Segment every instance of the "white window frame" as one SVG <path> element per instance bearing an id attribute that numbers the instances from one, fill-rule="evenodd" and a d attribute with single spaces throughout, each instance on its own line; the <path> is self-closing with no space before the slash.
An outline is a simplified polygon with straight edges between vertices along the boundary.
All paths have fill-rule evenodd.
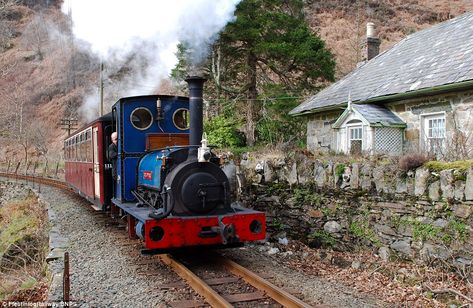
<path id="1" fill-rule="evenodd" d="M 354 140 L 361 140 L 361 151 L 363 151 L 365 142 L 364 139 L 364 124 L 360 119 L 360 122 L 356 123 L 346 124 L 347 132 L 347 152 L 348 154 L 351 153 L 351 141 Z M 360 129 L 361 133 L 361 134 L 360 138 L 352 139 L 351 134 L 352 130 L 356 130 L 354 129 Z"/>
<path id="2" fill-rule="evenodd" d="M 446 147 L 446 135 L 447 130 L 446 125 L 447 125 L 446 116 L 446 112 L 438 112 L 434 113 L 427 113 L 421 115 L 422 147 L 424 151 L 435 154 L 439 155 Z M 439 131 L 438 122 L 440 119 L 443 123 L 443 131 Z M 432 141 L 436 142 L 435 149 L 432 145 Z M 434 123 L 435 120 L 438 124 L 436 125 L 429 126 Z M 429 132 L 430 134 L 436 136 L 429 136 Z M 435 128 L 438 131 L 434 131 Z"/>

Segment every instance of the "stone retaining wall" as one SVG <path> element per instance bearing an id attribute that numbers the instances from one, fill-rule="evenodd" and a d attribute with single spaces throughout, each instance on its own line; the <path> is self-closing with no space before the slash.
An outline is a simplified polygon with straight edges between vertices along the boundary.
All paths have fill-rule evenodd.
<path id="1" fill-rule="evenodd" d="M 338 249 L 349 249 L 358 244 L 374 248 L 382 258 L 388 258 L 393 255 L 426 261 L 434 259 L 441 259 L 455 266 L 468 267 L 473 263 L 473 169 L 463 172 L 456 170 L 445 170 L 437 173 L 421 168 L 402 174 L 397 165 L 377 165 L 371 162 L 342 164 L 311 159 L 300 153 L 290 157 L 274 156 L 269 159 L 260 160 L 254 157 L 246 157 L 240 164 L 239 177 L 244 176 L 247 185 L 243 189 L 242 198 L 244 202 L 268 213 L 268 225 L 273 237 L 282 237 L 286 234 L 303 240 L 312 245 L 331 245 Z"/>

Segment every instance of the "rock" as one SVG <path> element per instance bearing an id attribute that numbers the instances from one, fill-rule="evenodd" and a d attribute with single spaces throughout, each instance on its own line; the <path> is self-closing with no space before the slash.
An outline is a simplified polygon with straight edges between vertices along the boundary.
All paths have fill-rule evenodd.
<path id="1" fill-rule="evenodd" d="M 326 178 L 326 171 L 322 164 L 318 164 L 320 165 L 316 165 L 315 169 L 314 174 L 315 181 L 318 187 L 321 188 L 325 187 L 327 179 Z"/>
<path id="2" fill-rule="evenodd" d="M 293 163 L 287 179 L 287 183 L 288 181 L 289 185 L 293 185 L 298 183 L 297 166 L 297 164 L 295 163 Z"/>
<path id="3" fill-rule="evenodd" d="M 326 181 L 327 179 L 326 186 L 327 186 L 331 188 L 335 186 L 333 185 L 334 181 L 333 176 L 334 172 L 334 168 L 333 163 L 330 162 L 325 169 L 326 169 L 326 177 L 327 175 Z"/>
<path id="4" fill-rule="evenodd" d="M 409 177 L 406 179 L 407 193 L 408 195 L 413 196 L 415 195 L 415 179 L 413 177 Z"/>
<path id="5" fill-rule="evenodd" d="M 381 216 L 381 222 L 383 222 L 383 224 L 389 223 L 389 222 L 391 219 L 392 215 L 392 211 L 390 209 L 386 209 L 382 211 Z"/>
<path id="6" fill-rule="evenodd" d="M 442 192 L 442 197 L 445 199 L 453 199 L 454 195 L 454 185 L 453 187 L 454 177 L 453 170 L 451 169 L 447 169 L 449 170 L 444 170 L 440 172 L 440 188 Z"/>
<path id="7" fill-rule="evenodd" d="M 264 173 L 264 179 L 266 183 L 271 183 L 277 180 L 277 177 L 275 171 L 274 173 L 274 168 L 271 162 L 267 160 L 265 160 L 263 165 Z"/>
<path id="8" fill-rule="evenodd" d="M 313 164 L 314 166 L 314 161 L 310 159 L 305 155 L 301 154 L 300 153 L 297 157 L 297 171 L 298 183 L 301 184 L 305 184 L 309 182 L 314 175 L 314 171 Z"/>
<path id="9" fill-rule="evenodd" d="M 288 240 L 285 236 L 284 238 L 278 238 L 278 243 L 284 245 L 288 245 Z"/>
<path id="10" fill-rule="evenodd" d="M 407 180 L 404 178 L 397 178 L 396 181 L 396 187 L 395 192 L 399 194 L 403 194 L 408 192 Z"/>
<path id="11" fill-rule="evenodd" d="M 457 200 L 462 201 L 464 200 L 465 192 L 465 183 L 466 182 L 458 180 L 460 181 L 455 181 L 454 186 L 454 198 Z"/>
<path id="12" fill-rule="evenodd" d="M 431 224 L 433 222 L 432 218 L 425 216 L 420 216 L 415 218 L 416 221 L 421 223 L 424 224 Z"/>
<path id="13" fill-rule="evenodd" d="M 400 240 L 402 241 L 397 241 L 390 245 L 390 248 L 396 251 L 405 255 L 410 256 L 412 255 L 412 250 L 410 244 L 407 240 Z"/>
<path id="14" fill-rule="evenodd" d="M 352 268 L 357 270 L 361 268 L 361 262 L 356 260 L 352 262 L 351 266 Z"/>
<path id="15" fill-rule="evenodd" d="M 415 196 L 420 196 L 424 195 L 427 189 L 427 181 L 430 174 L 429 170 L 425 168 L 418 168 L 415 173 L 415 186 L 414 190 Z"/>
<path id="16" fill-rule="evenodd" d="M 413 226 L 409 225 L 400 225 L 398 229 L 399 232 L 402 236 L 411 237 L 413 236 Z"/>
<path id="17" fill-rule="evenodd" d="M 350 183 L 350 187 L 353 189 L 358 189 L 359 187 L 359 182 L 360 180 L 359 175 L 360 171 L 359 164 L 357 163 L 353 163 L 352 165 L 352 169 Z"/>
<path id="18" fill-rule="evenodd" d="M 371 167 L 368 165 L 363 165 L 363 167 L 361 169 L 361 187 L 362 189 L 367 191 L 371 190 L 372 186 L 372 179 L 371 175 L 372 171 Z"/>
<path id="19" fill-rule="evenodd" d="M 436 181 L 429 185 L 428 192 L 428 194 L 429 198 L 433 201 L 438 201 L 440 198 L 440 181 Z"/>
<path id="20" fill-rule="evenodd" d="M 397 201 L 399 202 L 378 202 L 374 204 L 373 205 L 373 206 L 382 208 L 383 209 L 389 209 L 393 212 L 398 213 L 407 213 L 412 211 L 406 207 L 406 203 L 401 201 Z"/>
<path id="21" fill-rule="evenodd" d="M 384 177 L 384 166 L 379 166 L 373 169 L 373 180 L 375 184 L 376 190 L 379 193 L 384 191 L 385 189 L 385 185 L 386 185 Z"/>
<path id="22" fill-rule="evenodd" d="M 464 193 L 465 195 L 465 199 L 468 201 L 472 201 L 473 199 L 473 167 L 470 167 L 470 168 L 467 173 L 467 176 L 465 185 L 465 189 Z"/>
<path id="23" fill-rule="evenodd" d="M 334 221 L 329 221 L 324 224 L 324 230 L 329 233 L 336 233 L 340 232 L 341 228 L 341 226 L 338 222 Z"/>
<path id="24" fill-rule="evenodd" d="M 274 247 L 273 247 L 271 248 L 267 251 L 268 256 L 269 255 L 273 255 L 279 253 L 280 251 L 278 248 Z"/>
<path id="25" fill-rule="evenodd" d="M 380 248 L 379 247 L 378 253 L 379 257 L 384 261 L 386 262 L 389 261 L 391 254 L 391 252 L 389 248 L 384 246 Z"/>
<path id="26" fill-rule="evenodd" d="M 397 233 L 390 227 L 386 225 L 380 224 L 375 224 L 374 228 L 375 228 L 376 231 L 387 235 L 393 236 L 397 236 Z"/>
<path id="27" fill-rule="evenodd" d="M 467 218 L 471 215 L 472 211 L 472 207 L 468 204 L 456 204 L 453 209 L 453 212 L 455 216 L 466 219 Z"/>
<path id="28" fill-rule="evenodd" d="M 421 248 L 419 252 L 421 259 L 425 261 L 429 261 L 432 258 L 446 260 L 450 258 L 451 254 L 448 248 L 446 248 L 439 246 L 434 245 L 430 243 L 424 243 L 423 247 Z"/>
<path id="29" fill-rule="evenodd" d="M 448 221 L 447 221 L 443 219 L 440 218 L 438 219 L 433 222 L 433 226 L 436 227 L 440 228 L 444 228 L 448 225 Z"/>

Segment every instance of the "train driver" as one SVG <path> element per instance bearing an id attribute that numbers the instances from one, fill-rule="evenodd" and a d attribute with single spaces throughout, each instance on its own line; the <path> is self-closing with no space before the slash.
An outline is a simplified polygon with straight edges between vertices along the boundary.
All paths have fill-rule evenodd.
<path id="1" fill-rule="evenodd" d="M 112 143 L 109 145 L 107 153 L 108 159 L 110 163 L 111 161 L 112 167 L 112 177 L 114 181 L 116 181 L 117 175 L 117 166 L 116 168 L 117 162 L 118 152 L 117 141 L 118 139 L 117 132 L 113 132 L 111 135 L 111 139 Z"/>

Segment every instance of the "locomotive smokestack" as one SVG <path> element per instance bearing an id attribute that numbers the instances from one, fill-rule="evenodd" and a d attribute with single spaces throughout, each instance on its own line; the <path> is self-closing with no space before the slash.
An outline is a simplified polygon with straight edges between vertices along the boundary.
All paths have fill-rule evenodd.
<path id="1" fill-rule="evenodd" d="M 189 95 L 190 117 L 190 130 L 189 145 L 200 145 L 202 137 L 203 131 L 203 85 L 207 79 L 197 76 L 192 76 L 184 80 L 188 83 L 189 89 Z M 189 150 L 189 158 L 197 158 L 197 153 L 198 149 L 194 147 Z"/>

